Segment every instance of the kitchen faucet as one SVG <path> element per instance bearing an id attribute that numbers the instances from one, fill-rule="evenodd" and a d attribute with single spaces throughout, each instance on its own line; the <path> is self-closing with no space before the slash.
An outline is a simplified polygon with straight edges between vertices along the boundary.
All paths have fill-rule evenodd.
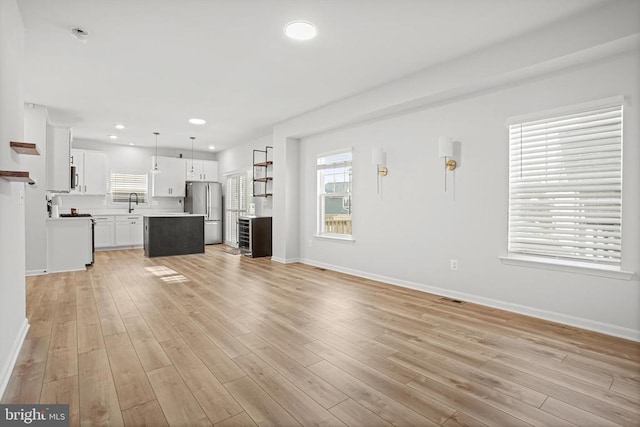
<path id="1" fill-rule="evenodd" d="M 138 194 L 136 193 L 129 193 L 129 197 L 128 201 L 129 205 L 128 212 L 131 213 L 132 213 L 134 209 L 133 209 L 131 204 L 132 200 L 132 196 L 135 195 L 135 204 L 138 205 Z"/>

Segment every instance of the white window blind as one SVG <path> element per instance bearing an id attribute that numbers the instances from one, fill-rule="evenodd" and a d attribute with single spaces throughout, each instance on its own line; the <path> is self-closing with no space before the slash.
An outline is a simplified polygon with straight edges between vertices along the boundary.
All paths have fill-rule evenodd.
<path id="1" fill-rule="evenodd" d="M 112 172 L 110 176 L 110 192 L 112 202 L 128 202 L 130 193 L 137 193 L 139 203 L 146 203 L 148 196 L 148 174 L 124 173 Z"/>
<path id="2" fill-rule="evenodd" d="M 238 218 L 247 214 L 248 198 L 247 188 L 249 180 L 247 173 L 228 176 L 227 179 L 225 229 L 225 242 L 230 245 L 238 247 Z"/>
<path id="3" fill-rule="evenodd" d="M 513 253 L 618 266 L 621 258 L 622 106 L 618 105 L 509 125 L 510 158 L 509 213 L 509 252 Z"/>
<path id="4" fill-rule="evenodd" d="M 349 150 L 317 157 L 317 162 L 319 210 L 318 234 L 325 235 L 352 236 L 352 193 L 352 152 Z"/>

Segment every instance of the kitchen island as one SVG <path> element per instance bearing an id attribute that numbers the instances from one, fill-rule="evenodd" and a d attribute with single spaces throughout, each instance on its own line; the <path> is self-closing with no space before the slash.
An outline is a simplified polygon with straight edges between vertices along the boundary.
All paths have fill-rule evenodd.
<path id="1" fill-rule="evenodd" d="M 144 252 L 146 257 L 153 257 L 190 254 L 204 253 L 204 215 L 192 214 L 185 213 L 183 214 L 166 214 L 144 215 Z"/>

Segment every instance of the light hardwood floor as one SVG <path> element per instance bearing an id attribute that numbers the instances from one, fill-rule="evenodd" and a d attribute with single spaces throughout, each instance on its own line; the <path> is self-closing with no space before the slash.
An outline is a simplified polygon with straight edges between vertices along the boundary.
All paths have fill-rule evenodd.
<path id="1" fill-rule="evenodd" d="M 640 344 L 468 303 L 460 304 L 432 295 L 302 265 L 283 265 L 264 259 L 250 259 L 225 253 L 224 246 L 207 247 L 206 254 L 146 259 L 140 249 L 96 253 L 96 264 L 86 272 L 52 274 L 27 279 L 27 312 L 31 326 L 2 403 L 70 403 L 71 425 L 225 426 L 258 425 L 386 426 L 390 425 L 447 426 L 477 425 L 524 426 L 529 425 L 638 426 L 640 422 Z"/>

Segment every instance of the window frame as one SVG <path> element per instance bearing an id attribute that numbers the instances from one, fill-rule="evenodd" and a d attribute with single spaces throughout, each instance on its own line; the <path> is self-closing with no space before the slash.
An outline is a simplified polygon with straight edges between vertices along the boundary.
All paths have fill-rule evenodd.
<path id="1" fill-rule="evenodd" d="M 354 242 L 353 233 L 353 147 L 347 147 L 345 148 L 317 154 L 315 163 L 316 175 L 316 200 L 317 206 L 316 233 L 313 237 L 324 239 Z M 320 168 L 318 162 L 321 159 L 342 154 L 349 154 L 351 158 L 349 162 L 347 162 L 350 169 L 349 176 L 350 176 L 349 185 L 346 187 L 348 191 L 343 191 L 335 193 L 328 193 L 324 191 L 325 189 L 321 178 L 323 173 L 321 172 L 327 168 Z M 334 233 L 325 231 L 325 214 L 324 209 L 326 205 L 326 199 L 329 197 L 348 197 L 350 201 L 349 204 L 349 213 L 351 216 L 351 233 Z"/>
<path id="2" fill-rule="evenodd" d="M 579 273 L 623 279 L 629 279 L 634 273 L 622 271 L 623 256 L 622 251 L 622 226 L 623 182 L 624 112 L 625 106 L 624 97 L 620 96 L 535 113 L 511 118 L 507 122 L 507 126 L 510 130 L 512 126 L 537 121 L 552 121 L 564 116 L 592 113 L 597 110 L 615 107 L 620 109 L 620 131 L 619 146 L 620 156 L 618 173 L 620 182 L 617 200 L 620 216 L 618 242 L 620 246 L 617 259 L 601 260 L 596 258 L 592 260 L 576 257 L 567 256 L 560 253 L 545 255 L 530 253 L 522 250 L 512 251 L 512 201 L 514 197 L 512 177 L 513 144 L 510 135 L 508 152 L 509 170 L 508 196 L 507 247 L 507 255 L 500 257 L 503 264 L 542 268 L 560 271 L 569 271 Z M 576 193 L 583 191 L 577 183 Z M 597 153 L 606 153 L 606 149 Z M 552 208 L 549 208 L 548 213 L 552 213 Z M 537 187 L 544 185 L 536 183 Z"/>
<path id="3" fill-rule="evenodd" d="M 151 193 L 150 189 L 151 181 L 149 177 L 149 173 L 145 171 L 135 170 L 111 170 L 109 173 L 109 182 L 108 180 L 109 190 L 108 192 L 109 196 L 109 205 L 116 206 L 121 206 L 125 204 L 128 204 L 128 200 L 124 201 L 117 201 L 113 199 L 112 176 L 115 174 L 123 174 L 145 176 L 146 178 L 146 191 L 144 194 L 144 201 L 137 203 L 141 206 L 151 206 Z"/>

